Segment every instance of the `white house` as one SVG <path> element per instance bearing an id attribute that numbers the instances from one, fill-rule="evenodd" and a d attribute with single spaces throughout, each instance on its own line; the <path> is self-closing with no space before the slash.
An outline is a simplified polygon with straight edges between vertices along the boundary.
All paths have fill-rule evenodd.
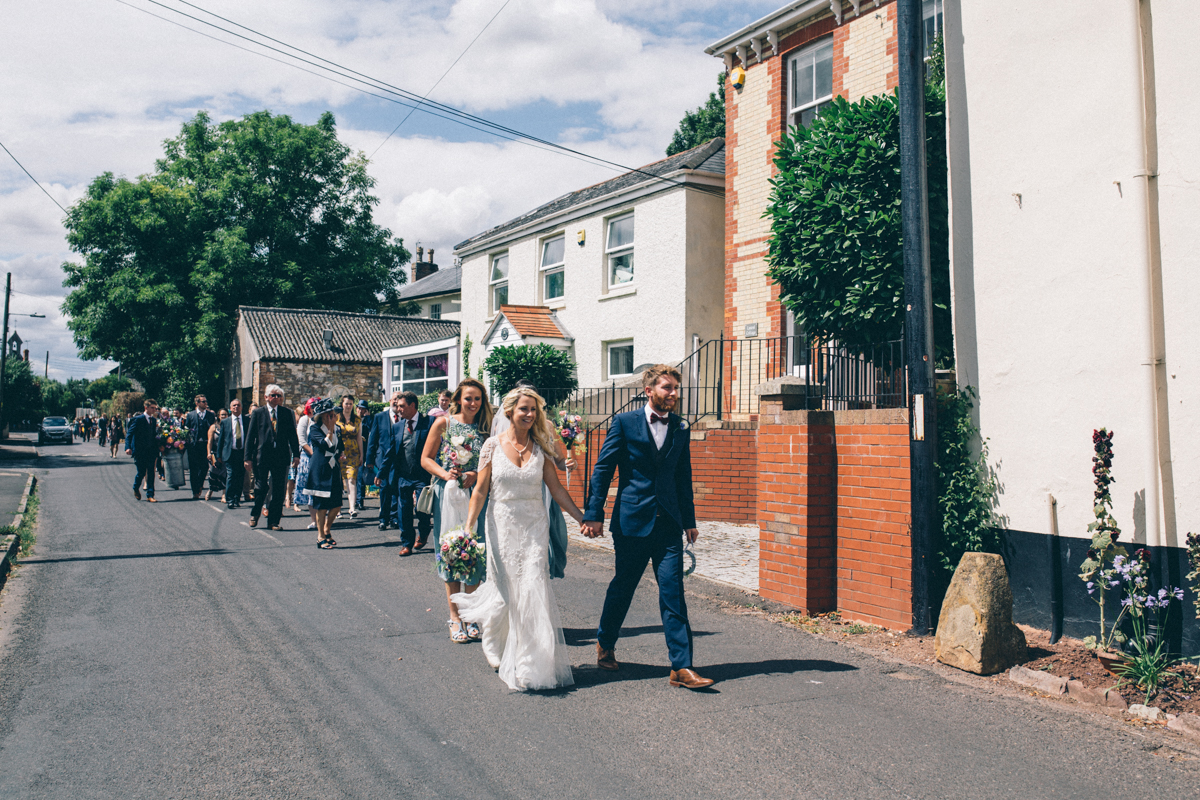
<path id="1" fill-rule="evenodd" d="M 999 509 L 1013 535 L 1046 536 L 1055 517 L 1064 537 L 1085 537 L 1092 517 L 1092 430 L 1104 426 L 1114 431 L 1114 513 L 1128 541 L 1152 546 L 1157 564 L 1179 563 L 1186 532 L 1200 530 L 1200 353 L 1194 345 L 1200 282 L 1200 154 L 1194 141 L 1200 122 L 1195 82 L 1196 5 L 1178 0 L 1102 0 L 1094 3 L 1049 5 L 1028 0 L 998 4 L 945 1 L 953 283 L 958 381 L 978 387 L 980 426 L 1003 489 Z M 1082 543 L 1068 539 L 1067 577 L 1082 559 Z"/>
<path id="2" fill-rule="evenodd" d="M 416 302 L 421 306 L 417 316 L 437 320 L 461 320 L 461 268 L 456 265 L 441 270 L 433 261 L 434 253 L 433 248 L 428 251 L 428 261 L 424 260 L 423 247 L 417 246 L 418 259 L 412 266 L 412 281 L 401 289 L 398 294 L 399 300 Z"/>
<path id="3" fill-rule="evenodd" d="M 559 198 L 459 244 L 454 250 L 462 265 L 462 333 L 476 343 L 470 353 L 472 375 L 494 346 L 509 344 L 502 333 L 520 334 L 520 330 L 501 318 L 501 306 L 537 306 L 555 312 L 544 319 L 523 310 L 517 325 L 548 320 L 561 335 L 550 339 L 575 357 L 580 385 L 586 388 L 631 375 L 639 365 L 660 362 L 677 363 L 692 352 L 694 335 L 704 340 L 721 335 L 724 304 L 724 140 L 719 139 Z"/>

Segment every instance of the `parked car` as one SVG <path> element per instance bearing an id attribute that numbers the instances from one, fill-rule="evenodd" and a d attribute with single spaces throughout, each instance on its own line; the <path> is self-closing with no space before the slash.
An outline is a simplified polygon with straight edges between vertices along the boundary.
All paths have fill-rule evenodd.
<path id="1" fill-rule="evenodd" d="M 58 443 L 73 444 L 73 430 L 65 417 L 47 417 L 43 419 L 38 428 L 38 445 L 42 446 L 51 443 Z"/>

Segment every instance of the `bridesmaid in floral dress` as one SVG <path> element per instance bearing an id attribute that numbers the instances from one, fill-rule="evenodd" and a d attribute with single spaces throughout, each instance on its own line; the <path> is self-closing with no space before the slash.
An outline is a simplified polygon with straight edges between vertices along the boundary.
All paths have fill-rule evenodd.
<path id="1" fill-rule="evenodd" d="M 432 475 L 435 497 L 433 515 L 434 552 L 438 554 L 441 535 L 467 522 L 471 495 L 477 476 L 479 454 L 491 428 L 493 414 L 484 385 L 475 379 L 466 379 L 459 384 L 452 397 L 449 413 L 436 419 L 431 427 L 421 461 L 422 468 Z M 451 639 L 458 643 L 481 639 L 479 625 L 464 626 L 455 603 L 450 600 L 451 595 L 458 592 L 472 593 L 484 578 L 485 567 L 482 561 L 475 572 L 462 581 L 453 580 L 446 570 L 439 565 L 438 572 L 445 585 L 450 617 L 448 624 Z M 473 534 L 478 541 L 484 541 L 482 517 Z"/>

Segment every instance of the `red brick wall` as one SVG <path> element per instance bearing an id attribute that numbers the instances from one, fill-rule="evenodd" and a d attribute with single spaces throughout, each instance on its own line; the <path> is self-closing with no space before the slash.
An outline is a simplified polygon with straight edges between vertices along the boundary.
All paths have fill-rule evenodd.
<path id="1" fill-rule="evenodd" d="M 911 624 L 911 545 L 909 536 L 908 445 L 907 412 L 902 410 L 828 412 L 783 410 L 779 404 L 765 401 L 759 419 L 760 480 L 758 506 L 760 533 L 760 595 L 814 613 L 837 609 L 849 617 L 896 629 L 907 629 Z"/>
<path id="2" fill-rule="evenodd" d="M 754 524 L 757 517 L 758 456 L 756 431 L 750 423 L 711 423 L 722 427 L 709 428 L 704 421 L 690 429 L 694 496 L 698 520 Z M 580 458 L 580 469 L 572 475 L 569 491 L 573 499 L 582 506 L 586 485 L 591 476 L 582 470 L 584 459 Z M 593 463 L 603 444 L 604 435 L 602 431 L 594 434 L 588 444 Z M 606 518 L 610 515 L 617 482 L 614 477 L 606 507 Z M 560 473 L 560 478 L 566 483 L 565 473 Z"/>

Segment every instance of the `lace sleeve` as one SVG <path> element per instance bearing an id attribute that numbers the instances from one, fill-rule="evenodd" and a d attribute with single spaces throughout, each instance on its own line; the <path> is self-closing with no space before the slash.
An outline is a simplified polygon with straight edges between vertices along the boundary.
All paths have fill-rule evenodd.
<path id="1" fill-rule="evenodd" d="M 499 438 L 494 436 L 487 439 L 481 449 L 479 460 L 479 470 L 482 470 L 490 466 Z"/>

